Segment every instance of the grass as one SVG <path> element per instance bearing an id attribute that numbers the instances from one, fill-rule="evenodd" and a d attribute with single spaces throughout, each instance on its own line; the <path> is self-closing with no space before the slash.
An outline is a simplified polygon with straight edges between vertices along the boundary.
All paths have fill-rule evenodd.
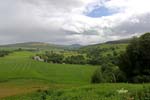
<path id="1" fill-rule="evenodd" d="M 29 52 L 17 52 L 3 58 L 0 58 L 0 80 L 1 82 L 6 81 L 17 79 L 33 79 L 44 80 L 53 83 L 71 83 L 80 84 L 89 83 L 91 74 L 92 74 L 96 67 L 95 67 L 88 65 L 79 65 L 61 64 L 50 64 L 42 62 L 38 62 L 33 60 L 31 60 L 30 56 L 34 55 L 33 53 Z"/>
<path id="2" fill-rule="evenodd" d="M 117 90 L 119 90 L 123 88 L 129 91 L 129 95 L 130 93 L 142 90 L 143 85 L 145 86 L 149 86 L 150 88 L 150 84 L 129 84 L 125 83 L 107 84 L 108 83 L 100 84 L 90 84 L 90 79 L 94 70 L 96 69 L 96 66 L 85 65 L 81 65 L 59 64 L 51 64 L 42 62 L 38 62 L 31 59 L 31 56 L 36 55 L 32 52 L 23 51 L 21 52 L 15 52 L 3 58 L 0 58 L 0 100 L 131 100 L 129 99 L 123 99 L 124 96 L 128 96 L 127 94 L 123 95 L 118 93 Z"/>
<path id="3" fill-rule="evenodd" d="M 9 97 L 1 100 L 132 100 L 130 96 L 129 95 L 130 93 L 138 91 L 141 91 L 143 87 L 143 85 L 139 84 L 126 84 L 120 83 L 118 84 L 99 84 L 83 86 L 76 88 L 65 89 L 61 89 L 53 90 L 53 89 L 41 91 L 40 90 L 31 94 L 28 94 L 19 96 Z M 122 89 L 123 88 L 129 91 L 126 93 L 118 93 L 118 90 Z M 150 85 L 146 84 L 144 85 L 146 86 L 150 86 Z M 146 99 L 149 100 L 150 98 Z M 150 93 L 150 92 L 146 92 L 149 93 Z M 135 98 L 134 100 L 136 100 Z M 144 98 L 143 100 L 145 100 Z"/>
<path id="4" fill-rule="evenodd" d="M 95 66 L 85 65 L 80 65 L 60 64 L 52 64 L 41 62 L 35 61 L 31 59 L 31 56 L 36 55 L 32 52 L 23 51 L 21 52 L 16 52 L 4 57 L 5 58 L 0 58 L 0 97 L 2 97 L 14 95 L 20 93 L 25 93 L 39 89 L 47 87 L 50 88 L 56 87 L 61 88 L 66 88 L 66 83 L 68 88 L 69 87 L 70 87 L 78 85 L 89 84 L 90 82 L 90 78 L 92 74 L 96 67 Z M 36 88 L 34 86 L 35 84 Z"/>

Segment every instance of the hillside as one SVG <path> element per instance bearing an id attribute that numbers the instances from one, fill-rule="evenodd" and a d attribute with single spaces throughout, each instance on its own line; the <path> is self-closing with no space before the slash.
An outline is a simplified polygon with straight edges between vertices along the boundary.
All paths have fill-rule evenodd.
<path id="1" fill-rule="evenodd" d="M 91 45 L 84 46 L 78 49 L 79 52 L 84 53 L 88 53 L 89 52 L 97 49 L 98 50 L 103 51 L 102 54 L 104 55 L 108 54 L 112 54 L 112 51 L 115 51 L 117 53 L 121 53 L 119 52 L 125 51 L 125 50 L 127 46 L 130 41 L 130 39 L 121 39 L 123 40 L 110 41 L 103 43 Z"/>
<path id="2" fill-rule="evenodd" d="M 48 50 L 58 50 L 71 49 L 78 48 L 81 46 L 79 45 L 73 45 L 75 44 L 71 45 L 60 45 L 47 43 L 41 42 L 24 42 L 26 43 L 21 43 L 11 44 L 5 45 L 1 45 L 0 48 L 15 49 L 21 48 L 24 49 L 33 49 Z"/>
<path id="3" fill-rule="evenodd" d="M 31 52 L 27 52 L 23 51 L 25 52 L 17 52 L 10 54 L 10 55 L 3 58 L 0 58 L 0 80 L 3 81 L 9 80 L 22 79 L 22 78 L 27 79 L 37 79 L 49 81 L 55 83 L 89 83 L 90 81 L 90 75 L 93 71 L 95 68 L 89 65 L 85 66 L 86 65 L 78 65 L 60 64 L 52 64 L 41 62 L 35 61 L 31 59 L 31 56 L 35 55 L 35 54 Z M 72 80 L 73 77 L 76 80 Z M 7 74 L 4 73 L 7 72 Z M 78 76 L 79 74 L 80 76 L 80 77 Z"/>
<path id="4" fill-rule="evenodd" d="M 131 38 L 127 38 L 129 39 L 122 39 L 118 40 L 110 41 L 105 42 L 105 44 L 128 44 L 130 42 Z"/>
<path id="5" fill-rule="evenodd" d="M 111 46 L 119 45 L 119 47 L 121 43 L 121 45 L 124 44 L 128 44 L 130 40 L 131 39 L 120 39 L 122 40 L 108 41 L 104 43 L 102 43 L 91 45 L 83 46 L 79 44 L 64 45 L 54 44 L 47 43 L 41 42 L 32 42 L 18 43 L 14 44 L 0 45 L 0 48 L 12 49 L 16 49 L 20 48 L 25 49 L 33 49 L 48 50 L 76 50 L 80 49 L 79 50 L 98 47 L 103 47 L 105 45 L 113 45 Z"/>
<path id="6" fill-rule="evenodd" d="M 0 58 L 0 98 L 3 97 L 12 95 L 24 92 L 27 92 L 39 89 L 40 88 L 47 87 L 47 84 L 50 84 L 50 87 L 53 87 L 57 85 L 58 84 L 63 84 L 59 86 L 62 87 L 66 84 L 75 84 L 73 85 L 79 84 L 77 85 L 86 84 L 90 84 L 90 79 L 92 74 L 96 67 L 89 65 L 85 65 L 57 64 L 52 64 L 41 62 L 35 61 L 31 59 L 31 56 L 35 55 L 34 53 L 30 52 L 20 51 L 22 52 L 15 52 L 4 57 L 5 58 Z M 11 91 L 10 89 L 11 87 Z"/>

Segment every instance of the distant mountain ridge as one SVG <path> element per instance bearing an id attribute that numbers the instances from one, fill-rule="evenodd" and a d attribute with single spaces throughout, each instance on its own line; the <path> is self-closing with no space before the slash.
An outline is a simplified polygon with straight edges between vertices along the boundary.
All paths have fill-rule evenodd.
<path id="1" fill-rule="evenodd" d="M 37 49 L 52 50 L 57 50 L 55 49 L 59 50 L 63 50 L 67 49 L 70 50 L 82 48 L 87 47 L 91 47 L 100 45 L 105 44 L 125 44 L 129 43 L 130 39 L 122 39 L 120 40 L 110 41 L 103 43 L 96 44 L 92 45 L 83 46 L 79 44 L 65 45 L 52 44 L 48 43 L 40 42 L 31 42 L 19 43 L 4 45 L 0 45 L 0 48 L 13 48 L 15 49 L 20 48 L 24 48 Z"/>
<path id="2" fill-rule="evenodd" d="M 65 45 L 52 44 L 48 43 L 40 42 L 23 42 L 25 43 L 20 43 L 10 44 L 4 45 L 0 45 L 0 48 L 15 48 L 13 49 L 18 48 L 24 48 L 39 49 L 51 50 L 60 49 L 72 49 L 81 47 L 81 45 L 79 44 Z"/>
<path id="3" fill-rule="evenodd" d="M 123 39 L 111 41 L 105 42 L 105 44 L 116 44 L 125 43 L 129 43 L 131 39 L 132 38 L 127 38 L 129 39 Z"/>

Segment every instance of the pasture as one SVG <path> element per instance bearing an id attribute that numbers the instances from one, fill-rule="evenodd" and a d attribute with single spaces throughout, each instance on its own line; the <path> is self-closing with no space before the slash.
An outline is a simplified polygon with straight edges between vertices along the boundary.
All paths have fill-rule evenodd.
<path id="1" fill-rule="evenodd" d="M 31 59 L 31 55 L 32 56 L 35 54 L 31 52 L 27 52 L 23 51 L 24 52 L 16 52 L 4 57 L 5 58 L 0 58 L 0 88 L 4 88 L 0 91 L 2 93 L 5 91 L 9 91 L 10 87 L 13 86 L 15 90 L 21 91 L 18 89 L 20 88 L 24 91 L 36 90 L 36 88 L 32 87 L 35 83 L 35 87 L 53 87 L 57 86 L 57 84 L 61 84 L 62 85 L 58 85 L 58 87 L 63 86 L 64 88 L 63 84 L 72 84 L 76 85 L 89 84 L 91 76 L 96 67 L 95 66 L 85 65 L 79 65 L 61 64 L 52 64 L 41 62 L 35 61 Z M 27 86 L 30 89 L 24 90 L 22 89 L 26 89 Z M 1 97 L 6 94 L 1 94 L 0 94 Z M 6 92 L 7 94 L 8 95 L 9 95 L 8 92 Z"/>
<path id="2" fill-rule="evenodd" d="M 20 52 L 15 52 L 8 55 L 3 58 L 0 58 L 0 99 L 3 100 L 130 100 L 130 94 L 133 92 L 141 91 L 143 88 L 143 86 L 149 87 L 150 85 L 150 84 L 137 84 L 117 83 L 112 83 L 92 84 L 90 83 L 92 74 L 97 67 L 97 66 L 86 65 L 82 65 L 60 64 L 53 64 L 35 61 L 30 58 L 36 54 L 33 52 L 22 51 Z M 124 89 L 129 92 L 128 93 L 124 95 L 125 94 L 120 94 L 116 91 Z M 124 98 L 124 97 L 128 97 L 129 98 Z"/>

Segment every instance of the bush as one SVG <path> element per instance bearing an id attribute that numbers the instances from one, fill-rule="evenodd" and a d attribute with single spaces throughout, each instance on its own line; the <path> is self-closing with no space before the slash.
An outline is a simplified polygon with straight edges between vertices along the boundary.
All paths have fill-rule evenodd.
<path id="1" fill-rule="evenodd" d="M 3 57 L 9 54 L 10 52 L 11 51 L 6 51 L 2 50 L 1 52 L 0 50 L 0 57 Z"/>
<path id="2" fill-rule="evenodd" d="M 138 83 L 142 82 L 142 83 L 146 82 L 150 82 L 150 76 L 144 75 L 138 75 L 134 77 L 133 76 L 133 81 L 134 83 Z"/>
<path id="3" fill-rule="evenodd" d="M 124 79 L 124 75 L 119 69 L 119 67 L 114 65 L 115 64 L 109 63 L 105 63 L 107 64 L 103 64 L 101 67 L 97 68 L 92 77 L 92 83 L 96 83 L 109 82 L 114 82 L 112 83 L 118 82 L 122 82 L 125 78 Z"/>
<path id="4" fill-rule="evenodd" d="M 143 89 L 141 89 L 135 92 L 135 90 L 133 93 L 133 91 L 129 93 L 125 96 L 124 95 L 123 100 L 150 100 L 150 87 L 143 87 Z"/>
<path id="5" fill-rule="evenodd" d="M 92 76 L 91 82 L 94 83 L 100 83 L 104 82 L 103 76 L 102 75 L 101 68 L 100 67 L 96 69 Z"/>

